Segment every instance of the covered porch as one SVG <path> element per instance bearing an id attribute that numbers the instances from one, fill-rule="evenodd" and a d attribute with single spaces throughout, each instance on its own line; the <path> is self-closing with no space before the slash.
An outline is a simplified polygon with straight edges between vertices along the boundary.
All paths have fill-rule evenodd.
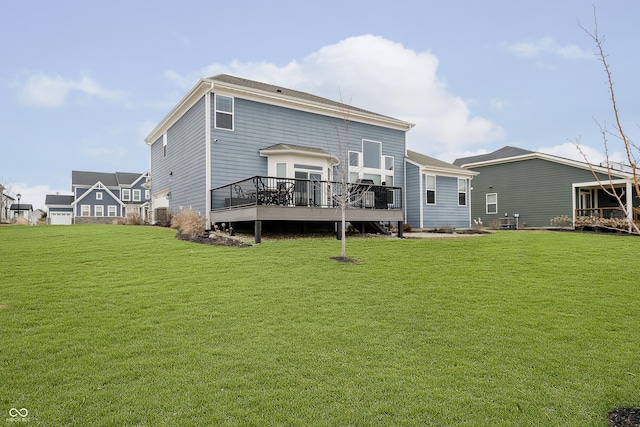
<path id="1" fill-rule="evenodd" d="M 622 202 L 622 207 L 617 198 L 604 190 L 599 182 L 573 183 L 573 222 L 574 228 L 613 229 L 631 231 L 630 222 L 640 223 L 640 200 L 634 190 L 633 180 L 627 179 L 614 180 L 602 182 L 610 192 L 615 192 Z"/>
<path id="2" fill-rule="evenodd" d="M 402 188 L 383 185 L 374 185 L 368 182 L 360 181 L 343 186 L 340 182 L 260 176 L 255 176 L 220 187 L 211 190 L 211 204 L 209 218 L 212 224 L 217 223 L 254 222 L 255 226 L 254 231 L 256 244 L 261 241 L 262 221 L 284 221 L 341 223 L 342 211 L 341 207 L 344 203 L 346 221 L 352 223 L 396 223 L 401 237 L 404 218 L 404 212 L 402 208 Z"/>

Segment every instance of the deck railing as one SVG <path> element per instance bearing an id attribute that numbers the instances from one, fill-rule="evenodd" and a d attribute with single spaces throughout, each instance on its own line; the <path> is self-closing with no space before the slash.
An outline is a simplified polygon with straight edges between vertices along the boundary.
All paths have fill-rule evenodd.
<path id="1" fill-rule="evenodd" d="M 337 208 L 345 199 L 348 208 L 375 209 L 402 209 L 402 188 L 396 187 L 353 183 L 347 185 L 347 193 L 343 198 L 341 190 L 342 186 L 340 182 L 258 176 L 249 178 L 220 187 L 211 190 L 211 210 L 221 210 L 260 205 L 290 207 Z"/>
<path id="2" fill-rule="evenodd" d="M 576 209 L 575 212 L 576 219 L 575 223 L 575 227 L 613 228 L 614 229 L 625 229 L 629 227 L 629 222 L 623 209 L 619 207 L 606 207 L 602 208 L 594 208 Z M 637 224 L 640 220 L 640 209 L 636 208 L 633 208 L 633 221 Z"/>

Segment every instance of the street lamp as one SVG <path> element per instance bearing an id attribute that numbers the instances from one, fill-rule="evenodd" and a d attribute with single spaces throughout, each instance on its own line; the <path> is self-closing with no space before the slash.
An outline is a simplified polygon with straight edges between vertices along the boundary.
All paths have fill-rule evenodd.
<path id="1" fill-rule="evenodd" d="M 18 200 L 17 216 L 19 217 L 20 215 L 20 203 L 21 195 L 19 192 L 16 196 Z"/>

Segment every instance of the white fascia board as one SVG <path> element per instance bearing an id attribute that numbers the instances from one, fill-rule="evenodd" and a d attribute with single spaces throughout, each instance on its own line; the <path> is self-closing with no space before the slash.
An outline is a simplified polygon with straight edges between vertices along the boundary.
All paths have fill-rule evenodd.
<path id="1" fill-rule="evenodd" d="M 261 91 L 237 85 L 210 80 L 213 84 L 213 90 L 219 94 L 229 96 L 237 96 L 241 98 L 258 102 L 327 116 L 375 125 L 406 132 L 416 125 L 401 120 L 379 115 L 351 109 L 341 109 L 340 107 L 287 96 L 282 94 Z"/>
<path id="2" fill-rule="evenodd" d="M 108 193 L 113 199 L 123 207 L 126 205 L 116 196 L 105 186 L 99 181 L 90 188 L 90 189 L 77 199 L 73 201 L 71 205 L 75 206 L 89 194 L 96 190 L 104 191 Z"/>
<path id="3" fill-rule="evenodd" d="M 337 157 L 327 152 L 315 152 L 311 151 L 299 150 L 291 148 L 285 149 L 264 149 L 259 151 L 260 156 L 267 157 L 277 155 L 294 155 L 302 157 L 309 157 L 333 160 L 338 161 Z"/>
<path id="4" fill-rule="evenodd" d="M 433 166 L 426 166 L 416 162 L 409 159 L 405 159 L 406 162 L 411 164 L 419 168 L 421 173 L 431 175 L 446 176 L 450 177 L 467 178 L 477 176 L 479 172 L 470 170 L 466 170 L 452 169 Z"/>
<path id="5" fill-rule="evenodd" d="M 212 87 L 212 82 L 207 79 L 200 79 L 190 90 L 150 133 L 145 139 L 145 143 L 150 146 L 159 139 L 162 134 L 163 134 L 198 101 L 201 97 L 209 92 Z"/>
<path id="6" fill-rule="evenodd" d="M 590 187 L 599 187 L 603 186 L 608 187 L 611 185 L 620 185 L 629 183 L 634 181 L 630 179 L 618 179 L 612 180 L 604 179 L 599 182 L 597 181 L 586 182 L 574 183 L 572 185 L 573 188 Z"/>
<path id="7" fill-rule="evenodd" d="M 543 153 L 532 153 L 523 155 L 504 158 L 481 162 L 464 164 L 461 167 L 468 169 L 474 168 L 514 162 L 533 159 L 541 159 L 569 166 L 587 170 L 592 170 L 598 173 L 606 174 L 611 173 L 612 176 L 623 178 L 630 178 L 631 174 L 616 170 L 594 165 L 590 165 L 587 163 L 555 156 Z"/>

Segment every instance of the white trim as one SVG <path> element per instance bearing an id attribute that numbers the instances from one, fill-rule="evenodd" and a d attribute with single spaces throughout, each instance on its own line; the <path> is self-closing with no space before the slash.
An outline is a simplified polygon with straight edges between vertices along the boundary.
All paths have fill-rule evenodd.
<path id="1" fill-rule="evenodd" d="M 218 93 L 223 95 L 245 99 L 262 103 L 333 117 L 343 120 L 347 112 L 349 120 L 407 132 L 416 125 L 404 121 L 368 112 L 351 109 L 344 111 L 344 106 L 326 104 L 287 96 L 280 93 L 272 93 L 223 82 L 208 78 L 201 78 L 144 140 L 150 146 L 157 141 L 164 132 L 168 129 L 194 105 L 204 95 L 210 92 Z"/>
<path id="2" fill-rule="evenodd" d="M 425 180 L 425 195 L 424 193 L 425 199 L 424 198 L 425 205 L 427 205 L 433 206 L 437 205 L 437 175 L 431 174 L 424 174 Z M 427 191 L 433 191 L 434 193 L 434 201 L 433 203 L 429 203 L 427 195 Z M 432 189 L 431 190 L 428 186 L 428 177 L 430 177 L 431 175 L 434 179 L 434 188 Z"/>
<path id="3" fill-rule="evenodd" d="M 71 204 L 71 206 L 75 207 L 78 203 L 78 202 L 82 200 L 93 191 L 98 189 L 106 192 L 117 202 L 122 206 L 124 206 L 124 203 L 117 197 L 106 187 L 99 181 L 95 184 L 81 196 L 80 197 L 75 199 Z"/>
<path id="4" fill-rule="evenodd" d="M 497 215 L 498 213 L 498 193 L 496 192 L 492 192 L 494 193 L 485 193 L 485 214 L 488 215 Z M 487 198 L 490 195 L 495 195 L 496 199 L 495 203 L 496 209 L 496 211 L 494 212 L 489 212 L 488 210 L 488 206 L 489 204 Z"/>
<path id="5" fill-rule="evenodd" d="M 460 166 L 466 168 L 473 168 L 520 161 L 535 159 L 539 159 L 574 167 L 587 170 L 592 170 L 606 175 L 610 173 L 613 176 L 621 178 L 631 178 L 632 175 L 624 172 L 595 165 L 590 165 L 587 163 L 559 157 L 543 153 L 534 152 L 532 153 L 522 155 L 472 163 L 468 163 Z"/>
<path id="6" fill-rule="evenodd" d="M 235 131 L 235 98 L 232 96 L 228 96 L 223 94 L 215 93 L 214 96 L 213 108 L 214 118 L 214 129 L 218 130 L 229 131 Z M 219 127 L 217 121 L 217 113 L 219 112 L 222 114 L 227 114 L 231 115 L 231 128 Z M 217 101 L 218 97 L 228 98 L 231 99 L 231 111 L 230 113 L 226 111 L 220 110 L 217 109 Z M 211 97 L 207 93 L 207 98 Z"/>
<path id="7" fill-rule="evenodd" d="M 477 176 L 480 172 L 464 169 L 466 170 L 461 170 L 456 168 L 452 168 L 452 169 L 434 166 L 426 166 L 420 163 L 414 161 L 408 158 L 405 158 L 405 162 L 409 163 L 419 168 L 421 173 L 440 175 L 438 176 L 455 177 L 459 178 L 462 177 L 472 177 Z"/>
<path id="8" fill-rule="evenodd" d="M 211 161 L 212 149 L 211 145 L 212 143 L 211 139 L 212 125 L 211 121 L 212 111 L 211 95 L 208 91 L 205 95 L 205 190 L 205 212 L 207 212 L 206 217 L 206 228 L 211 229 L 210 216 L 208 213 L 211 209 L 211 194 L 212 166 Z M 213 84 L 211 82 L 211 89 L 213 88 Z"/>

